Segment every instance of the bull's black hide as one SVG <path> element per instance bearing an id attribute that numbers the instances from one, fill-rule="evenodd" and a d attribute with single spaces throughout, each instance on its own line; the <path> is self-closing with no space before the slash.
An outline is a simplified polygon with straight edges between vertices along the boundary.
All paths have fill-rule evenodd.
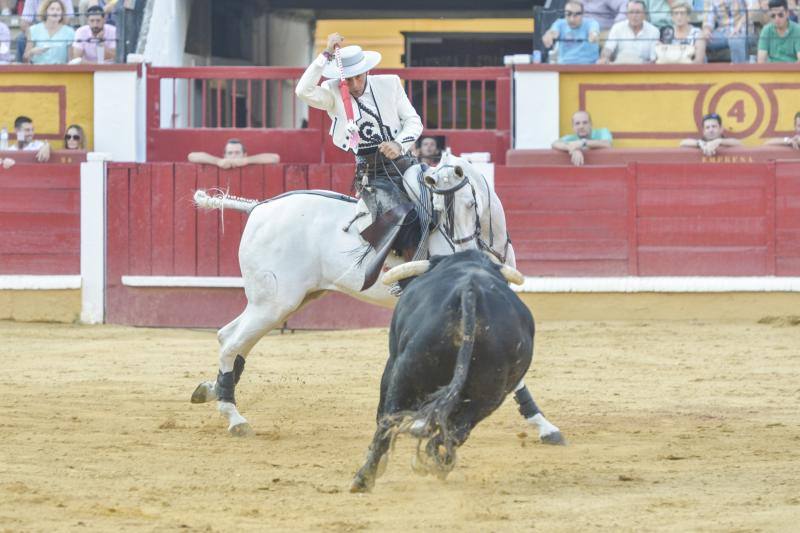
<path id="1" fill-rule="evenodd" d="M 456 448 L 465 441 L 476 424 L 494 411 L 521 380 L 529 367 L 533 353 L 534 322 L 530 311 L 509 287 L 499 268 L 483 252 L 469 251 L 432 259 L 429 270 L 408 284 L 394 312 L 390 333 L 390 355 L 382 377 L 376 430 L 365 465 L 358 472 L 352 486 L 353 491 L 369 490 L 373 486 L 379 464 L 396 433 L 407 432 L 427 442 L 423 453 L 418 449 L 418 467 L 444 477 L 454 465 Z"/>

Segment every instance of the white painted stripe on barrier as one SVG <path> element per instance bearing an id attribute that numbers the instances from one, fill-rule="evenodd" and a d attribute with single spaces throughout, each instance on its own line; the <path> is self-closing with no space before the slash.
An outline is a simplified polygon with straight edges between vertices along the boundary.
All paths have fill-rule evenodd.
<path id="1" fill-rule="evenodd" d="M 526 277 L 523 286 L 511 285 L 516 292 L 552 293 L 598 293 L 673 292 L 677 293 L 708 292 L 800 292 L 800 277 L 698 277 L 575 277 L 571 278 L 541 277 Z M 184 287 L 207 288 L 240 288 L 244 286 L 241 277 L 158 276 L 122 276 L 122 285 L 134 287 Z"/>
<path id="2" fill-rule="evenodd" d="M 0 290 L 68 290 L 81 288 L 81 275 L 0 275 Z"/>
<path id="3" fill-rule="evenodd" d="M 569 277 L 526 277 L 523 286 L 511 286 L 518 292 L 551 293 L 627 293 L 650 292 L 700 293 L 707 292 L 800 292 L 800 277 L 724 277 L 689 276 L 685 277 Z"/>
<path id="4" fill-rule="evenodd" d="M 184 287 L 207 288 L 243 288 L 243 281 L 241 277 L 215 277 L 211 276 L 207 277 L 195 276 L 121 276 L 122 285 L 134 287 Z"/>

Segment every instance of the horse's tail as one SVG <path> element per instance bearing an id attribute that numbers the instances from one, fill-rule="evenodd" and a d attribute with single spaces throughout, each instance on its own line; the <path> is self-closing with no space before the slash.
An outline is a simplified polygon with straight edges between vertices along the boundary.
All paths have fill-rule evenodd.
<path id="1" fill-rule="evenodd" d="M 214 195 L 209 195 L 206 190 L 200 189 L 194 193 L 194 202 L 198 208 L 209 209 L 232 209 L 248 213 L 258 204 L 258 200 L 233 196 L 224 191 L 213 189 L 208 190 Z"/>

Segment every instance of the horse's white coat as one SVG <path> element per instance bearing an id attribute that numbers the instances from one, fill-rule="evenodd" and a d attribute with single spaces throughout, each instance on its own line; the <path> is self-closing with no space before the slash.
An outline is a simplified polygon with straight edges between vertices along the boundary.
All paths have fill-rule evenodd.
<path id="1" fill-rule="evenodd" d="M 337 291 L 369 303 L 390 308 L 394 306 L 396 299 L 380 279 L 367 290 L 361 292 L 367 261 L 357 263 L 364 246 L 355 223 L 345 230 L 359 208 L 357 204 L 310 194 L 295 194 L 253 207 L 252 202 L 241 199 L 213 199 L 199 190 L 195 197 L 199 206 L 218 209 L 230 208 L 251 212 L 240 241 L 239 260 L 247 303 L 243 313 L 217 332 L 220 345 L 219 370 L 224 373 L 232 371 L 236 355 L 245 357 L 262 336 L 285 321 L 287 317 L 324 292 Z M 494 240 L 496 252 L 503 253 L 506 241 L 505 217 L 499 199 L 480 174 L 466 161 L 452 157 L 425 173 L 438 180 L 450 164 L 461 166 L 474 191 L 484 241 Z M 476 211 L 471 187 L 463 187 L 454 194 L 454 214 L 456 237 L 466 236 L 474 232 Z M 247 423 L 233 404 L 219 401 L 219 410 L 228 420 L 230 430 Z M 429 240 L 430 254 L 450 254 L 454 251 L 439 231 L 433 231 Z M 419 167 L 414 166 L 406 173 L 405 180 L 412 197 L 419 194 L 418 175 Z M 401 263 L 401 259 L 389 254 L 384 267 L 391 268 Z M 455 246 L 455 251 L 476 248 L 475 239 Z M 515 267 L 514 252 L 509 245 L 506 263 Z M 217 396 L 210 390 L 197 396 L 209 401 Z M 443 207 L 439 195 L 434 195 L 436 205 Z M 492 221 L 493 236 L 489 234 L 489 217 Z M 449 171 L 446 179 L 454 179 Z"/>

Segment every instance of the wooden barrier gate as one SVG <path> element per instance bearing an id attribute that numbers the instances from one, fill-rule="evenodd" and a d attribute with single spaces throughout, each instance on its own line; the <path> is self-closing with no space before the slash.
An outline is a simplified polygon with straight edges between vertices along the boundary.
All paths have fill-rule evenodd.
<path id="1" fill-rule="evenodd" d="M 668 164 L 633 164 L 604 167 L 496 167 L 497 192 L 504 204 L 521 272 L 529 276 L 800 276 L 800 162 L 782 162 L 736 165 Z M 237 195 L 263 199 L 288 190 L 318 188 L 349 192 L 353 166 L 332 164 L 252 166 L 234 170 L 180 163 L 154 163 L 143 165 L 110 165 L 108 175 L 108 243 L 106 313 L 108 322 L 140 325 L 220 327 L 241 312 L 245 302 L 241 288 L 142 287 L 123 284 L 121 276 L 239 276 L 237 252 L 245 217 L 241 213 L 225 211 L 223 230 L 219 212 L 197 212 L 191 200 L 194 189 L 219 187 Z M 320 328 L 386 326 L 389 313 L 337 294 L 314 303 L 289 322 L 290 327 Z"/>

